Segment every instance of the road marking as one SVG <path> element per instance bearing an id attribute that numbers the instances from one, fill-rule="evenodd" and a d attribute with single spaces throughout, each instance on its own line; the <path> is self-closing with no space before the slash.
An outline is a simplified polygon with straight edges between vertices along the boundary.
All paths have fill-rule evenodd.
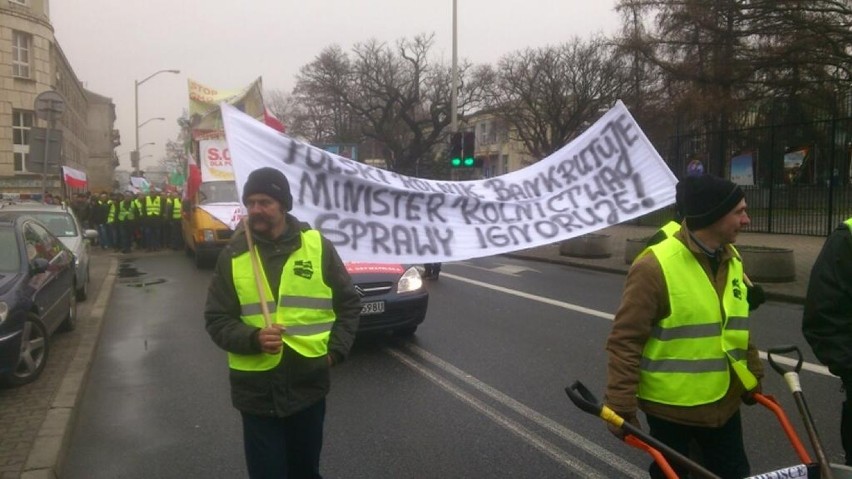
<path id="1" fill-rule="evenodd" d="M 499 286 L 460 276 L 454 275 L 450 273 L 442 272 L 441 276 L 511 295 L 547 304 L 569 310 L 612 321 L 615 318 L 613 314 L 608 313 L 565 302 L 552 299 Z M 835 377 L 830 372 L 827 367 L 821 365 L 808 362 L 803 362 L 802 369 L 821 375 Z M 798 362 L 783 356 L 777 356 L 776 361 L 787 366 L 795 366 Z M 759 357 L 764 360 L 768 359 L 765 351 L 759 351 Z"/>
<path id="2" fill-rule="evenodd" d="M 517 276 L 518 273 L 529 271 L 539 273 L 539 270 L 524 266 L 498 263 L 498 266 L 492 268 L 480 266 L 466 262 L 458 262 L 457 265 L 475 269 L 497 273 L 512 276 Z"/>
<path id="3" fill-rule="evenodd" d="M 582 477 L 605 479 L 607 476 L 572 456 L 550 442 L 524 427 L 517 422 L 501 414 L 494 409 L 421 365 L 408 355 L 397 349 L 385 349 L 389 354 L 404 364 L 422 375 L 474 409 L 487 417 L 495 423 L 520 437 L 533 446 Z"/>
<path id="4" fill-rule="evenodd" d="M 647 476 L 647 471 L 637 467 L 611 451 L 602 447 L 554 421 L 472 376 L 424 349 L 411 343 L 405 343 L 402 347 L 411 353 L 430 363 L 492 399 L 522 416 L 529 419 L 538 425 L 606 463 L 617 470 L 630 477 L 642 478 Z"/>

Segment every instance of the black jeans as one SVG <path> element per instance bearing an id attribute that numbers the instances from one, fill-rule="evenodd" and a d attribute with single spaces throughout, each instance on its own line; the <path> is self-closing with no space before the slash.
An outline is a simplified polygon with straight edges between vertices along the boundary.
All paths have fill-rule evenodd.
<path id="1" fill-rule="evenodd" d="M 250 479 L 321 479 L 319 464 L 322 445 L 325 410 L 325 398 L 291 416 L 282 418 L 258 416 L 242 413 L 245 455 Z"/>
<path id="2" fill-rule="evenodd" d="M 682 425 L 664 420 L 655 416 L 646 415 L 651 435 L 689 458 L 690 452 L 690 442 L 695 441 L 703 458 L 701 464 L 710 471 L 725 479 L 739 479 L 750 475 L 750 467 L 744 448 L 740 413 L 738 412 L 721 427 L 715 428 Z M 655 479 L 661 479 L 665 477 L 658 465 L 654 462 L 649 469 L 650 476 Z M 671 465 L 679 477 L 686 477 L 688 470 L 673 463 Z"/>

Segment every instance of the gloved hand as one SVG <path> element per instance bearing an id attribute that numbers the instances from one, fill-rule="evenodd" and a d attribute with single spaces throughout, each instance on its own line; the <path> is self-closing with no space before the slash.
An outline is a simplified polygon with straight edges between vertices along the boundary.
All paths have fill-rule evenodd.
<path id="1" fill-rule="evenodd" d="M 607 422 L 608 431 L 614 436 L 620 440 L 624 440 L 625 432 L 621 427 L 617 427 Z M 637 428 L 641 429 L 641 425 L 638 419 L 635 414 L 630 413 L 624 414 L 618 413 L 624 420 Z"/>
<path id="2" fill-rule="evenodd" d="M 762 393 L 762 386 L 759 381 L 755 388 L 749 391 L 744 392 L 741 397 L 743 403 L 749 406 L 757 404 L 757 401 L 753 394 Z"/>
<path id="3" fill-rule="evenodd" d="M 749 305 L 749 310 L 751 311 L 756 309 L 762 304 L 766 302 L 766 297 L 764 289 L 758 284 L 754 284 L 748 287 L 747 292 L 747 301 Z"/>

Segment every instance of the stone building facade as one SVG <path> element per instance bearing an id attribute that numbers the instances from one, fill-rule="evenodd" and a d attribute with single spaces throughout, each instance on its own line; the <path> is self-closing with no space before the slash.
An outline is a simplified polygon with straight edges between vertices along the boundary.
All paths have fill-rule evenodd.
<path id="1" fill-rule="evenodd" d="M 85 172 L 98 187 L 112 186 L 112 174 L 116 164 L 114 149 L 117 142 L 117 132 L 114 128 L 115 109 L 111 99 L 87 91 L 78 78 L 56 39 L 50 21 L 49 0 L 0 0 L 0 193 L 40 193 L 44 185 L 51 194 L 61 194 L 60 175 L 49 174 L 45 181 L 40 171 L 31 171 L 27 166 L 33 136 L 30 131 L 34 127 L 48 128 L 48 121 L 37 118 L 34 103 L 40 93 L 51 90 L 59 93 L 64 101 L 64 110 L 54 126 L 62 131 L 61 164 Z M 100 177 L 110 177 L 106 184 Z"/>

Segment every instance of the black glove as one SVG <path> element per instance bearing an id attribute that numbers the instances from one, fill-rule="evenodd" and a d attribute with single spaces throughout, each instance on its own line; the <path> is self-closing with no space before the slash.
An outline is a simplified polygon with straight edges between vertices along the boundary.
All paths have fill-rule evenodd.
<path id="1" fill-rule="evenodd" d="M 742 402 L 747 405 L 750 406 L 757 404 L 757 400 L 753 395 L 757 393 L 762 393 L 762 386 L 759 381 L 756 386 L 752 390 L 744 392 L 741 397 Z"/>
<path id="2" fill-rule="evenodd" d="M 749 310 L 751 311 L 756 309 L 762 304 L 766 302 L 766 297 L 764 289 L 758 284 L 754 284 L 747 288 L 747 301 L 749 305 Z"/>

